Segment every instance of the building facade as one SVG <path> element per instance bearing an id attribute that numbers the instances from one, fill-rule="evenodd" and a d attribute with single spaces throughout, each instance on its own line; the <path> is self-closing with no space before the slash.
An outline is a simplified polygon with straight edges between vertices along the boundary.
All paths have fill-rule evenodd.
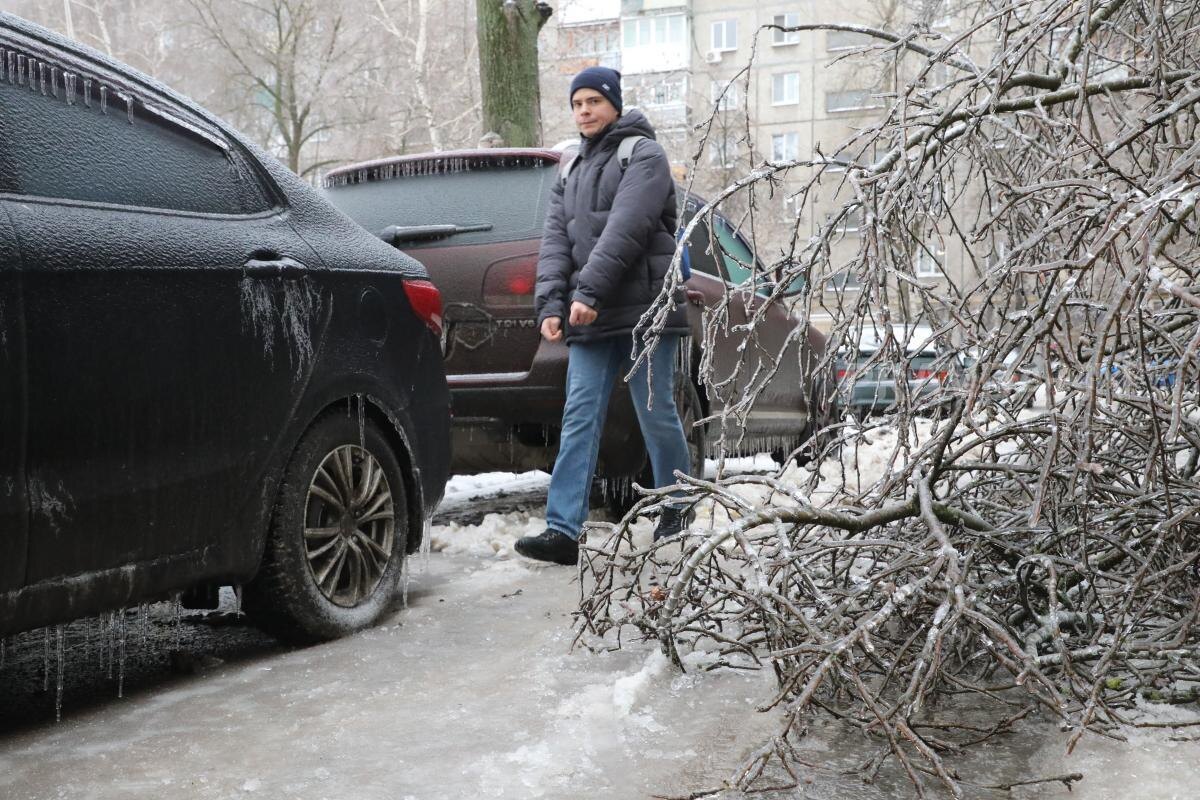
<path id="1" fill-rule="evenodd" d="M 837 153 L 890 102 L 891 77 L 870 59 L 855 56 L 871 41 L 859 34 L 839 31 L 783 31 L 763 26 L 786 27 L 814 23 L 845 23 L 890 28 L 900 24 L 906 4 L 873 0 L 810 0 L 803 3 L 766 0 L 562 0 L 543 37 L 543 101 L 547 143 L 573 137 L 565 94 L 571 74 L 597 62 L 621 70 L 626 107 L 639 107 L 655 125 L 679 181 L 701 196 L 711 196 L 765 161 L 805 160 Z M 755 244 L 764 263 L 776 263 L 809 239 L 822 226 L 838 220 L 832 262 L 849 261 L 858 250 L 859 212 L 837 219 L 850 192 L 836 166 L 828 169 L 818 185 L 809 187 L 812 169 L 794 169 L 773 185 L 759 188 L 752 199 L 744 195 L 724 208 L 728 216 L 746 226 L 752 217 Z M 931 239 L 914 260 L 914 272 L 919 279 L 934 285 L 961 268 L 961 255 Z M 811 278 L 831 303 L 858 289 L 853 273 L 834 273 Z M 595 41 L 602 29 L 605 51 L 585 53 L 571 47 L 572 41 Z M 796 193 L 803 188 L 809 193 L 808 203 L 796 203 Z"/>

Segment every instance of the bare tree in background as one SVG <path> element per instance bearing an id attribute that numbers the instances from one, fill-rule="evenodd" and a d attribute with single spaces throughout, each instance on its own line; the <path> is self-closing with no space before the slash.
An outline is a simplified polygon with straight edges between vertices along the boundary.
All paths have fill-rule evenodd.
<path id="1" fill-rule="evenodd" d="M 474 5 L 456 0 L 375 0 L 375 12 L 382 28 L 391 40 L 389 44 L 398 65 L 388 71 L 380 85 L 381 91 L 395 93 L 403 110 L 394 116 L 398 123 L 392 135 L 401 150 L 413 139 L 435 151 L 471 143 L 478 139 L 481 124 L 479 97 L 472 97 L 478 78 L 478 60 L 475 53 L 476 41 L 466 12 L 473 11 Z"/>
<path id="2" fill-rule="evenodd" d="M 243 91 L 239 99 L 224 109 L 241 117 L 247 108 L 261 109 L 260 119 L 237 119 L 271 149 L 280 152 L 283 162 L 299 175 L 306 176 L 332 163 L 336 159 L 310 160 L 305 156 L 311 144 L 335 130 L 362 121 L 346 118 L 341 96 L 363 82 L 360 77 L 375 57 L 362 43 L 356 24 L 365 17 L 366 5 L 349 0 L 239 0 L 236 4 L 219 0 L 187 0 L 206 38 L 215 45 L 222 58 L 234 66 L 233 77 Z"/>
<path id="3" fill-rule="evenodd" d="M 712 521 L 674 543 L 634 547 L 629 525 L 639 510 L 653 510 L 667 490 L 654 491 L 619 525 L 590 529 L 578 639 L 592 647 L 617 647 L 630 630 L 657 641 L 678 665 L 691 648 L 714 652 L 718 663 L 773 669 L 779 692 L 763 706 L 782 710 L 783 729 L 733 775 L 737 789 L 763 788 L 763 775 L 801 777 L 795 750 L 814 714 L 830 714 L 879 744 L 862 769 L 866 779 L 893 764 L 924 797 L 932 780 L 958 798 L 1045 779 L 1071 784 L 1080 775 L 1023 776 L 986 788 L 956 772 L 953 756 L 1005 732 L 1036 710 L 1061 721 L 1068 750 L 1089 732 L 1118 737 L 1138 720 L 1136 702 L 1196 702 L 1200 666 L 1200 265 L 1195 208 L 1200 189 L 1200 8 L 1167 0 L 1039 0 L 1014 4 L 986 1 L 961 8 L 960 35 L 949 37 L 920 26 L 894 31 L 856 26 L 810 25 L 788 30 L 852 30 L 874 40 L 862 53 L 896 71 L 881 119 L 820 159 L 760 163 L 713 199 L 712 210 L 741 194 L 777 191 L 784 175 L 801 177 L 794 203 L 809 210 L 823 187 L 840 186 L 847 200 L 812 236 L 797 229 L 783 257 L 768 266 L 775 294 L 749 312 L 744 358 L 769 375 L 774 354 L 765 352 L 753 326 L 771 303 L 794 303 L 800 332 L 816 310 L 832 315 L 830 345 L 813 369 L 819 377 L 841 360 L 846 374 L 821 402 L 836 405 L 857 379 L 883 374 L 897 380 L 896 408 L 868 422 L 837 419 L 809 439 L 822 468 L 763 476 L 683 479 L 682 486 Z M 917 266 L 954 247 L 964 255 L 966 274 L 943 288 L 922 280 Z M 891 442 L 881 474 L 868 473 L 859 458 L 877 441 Z M 913 353 L 933 348 L 940 355 L 930 375 L 913 375 Z M 845 254 L 845 219 L 862 215 L 855 247 Z M 865 332 L 882 342 L 869 358 L 855 359 Z M 737 426 L 750 398 L 710 425 Z M 858 292 L 825 292 L 831 281 L 850 275 Z M 798 278 L 807 287 L 796 302 L 782 294 Z M 651 329 L 666 319 L 659 308 L 643 321 Z M 706 318 L 710 331 L 724 325 L 720 309 Z M 740 223 L 753 227 L 753 195 Z"/>
<path id="4" fill-rule="evenodd" d="M 184 0 L 65 0 L 55 3 L 33 0 L 10 0 L 5 9 L 39 24 L 60 30 L 68 36 L 93 47 L 108 56 L 129 64 L 151 75 L 170 81 L 176 77 L 167 67 L 181 23 L 180 18 L 184 10 Z"/>

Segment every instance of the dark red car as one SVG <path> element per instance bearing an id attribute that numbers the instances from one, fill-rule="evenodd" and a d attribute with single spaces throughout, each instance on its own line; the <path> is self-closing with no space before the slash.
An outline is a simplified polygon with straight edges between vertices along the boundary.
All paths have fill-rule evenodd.
<path id="1" fill-rule="evenodd" d="M 327 175 L 326 196 L 357 223 L 423 262 L 444 297 L 447 328 L 447 378 L 452 392 L 452 469 L 457 473 L 548 468 L 554 460 L 564 399 L 567 345 L 543 341 L 537 328 L 533 303 L 539 244 L 550 192 L 558 177 L 559 151 L 548 149 L 485 149 L 398 157 L 347 166 Z M 737 397 L 755 372 L 756 361 L 738 365 L 740 334 L 718 335 L 712 343 L 713 388 L 700 382 L 702 314 L 732 294 L 726 329 L 732 331 L 763 301 L 744 280 L 750 272 L 736 262 L 753 263 L 753 248 L 719 215 L 714 230 L 728 256 L 710 255 L 708 226 L 698 226 L 689 244 L 692 276 L 688 284 L 693 335 L 682 365 L 689 375 L 678 396 L 694 459 L 701 459 L 721 435 L 719 424 L 691 424 L 719 413 Z M 744 428 L 725 431 L 726 452 L 790 451 L 812 433 L 811 400 L 824 384 L 801 365 L 818 363 L 825 350 L 825 338 L 811 327 L 801 339 L 806 353 L 789 352 L 747 416 Z M 598 477 L 612 481 L 638 477 L 648 463 L 629 395 L 622 385 L 613 396 L 600 452 Z M 758 333 L 763 353 L 778 353 L 798 321 L 774 306 Z M 685 221 L 699 211 L 703 202 L 691 196 L 683 209 Z"/>

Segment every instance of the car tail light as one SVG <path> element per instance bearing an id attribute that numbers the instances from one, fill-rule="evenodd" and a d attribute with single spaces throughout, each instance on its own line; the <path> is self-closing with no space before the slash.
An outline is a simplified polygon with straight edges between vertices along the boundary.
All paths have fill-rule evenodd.
<path id="1" fill-rule="evenodd" d="M 429 329 L 440 339 L 442 335 L 443 325 L 443 306 L 440 291 L 430 282 L 426 280 L 406 280 L 403 285 L 408 299 L 414 312 Z"/>
<path id="2" fill-rule="evenodd" d="M 913 372 L 913 377 L 917 379 L 926 379 L 935 377 L 940 381 L 945 380 L 948 374 L 947 371 L 935 371 L 928 369 L 915 369 Z"/>
<path id="3" fill-rule="evenodd" d="M 497 261 L 490 266 L 485 275 L 483 287 L 483 299 L 485 304 L 495 306 L 522 307 L 527 306 L 532 307 L 536 283 L 537 257 L 535 253 Z"/>
<path id="4" fill-rule="evenodd" d="M 841 368 L 836 371 L 836 378 L 839 380 L 846 378 L 849 373 L 847 369 Z"/>

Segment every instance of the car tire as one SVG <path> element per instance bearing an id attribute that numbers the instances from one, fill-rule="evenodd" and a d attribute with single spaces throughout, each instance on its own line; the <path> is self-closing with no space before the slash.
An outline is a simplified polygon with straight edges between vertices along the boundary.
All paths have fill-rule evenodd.
<path id="1" fill-rule="evenodd" d="M 308 643 L 340 637 L 374 624 L 389 608 L 394 598 L 406 550 L 409 525 L 403 472 L 383 432 L 374 422 L 335 411 L 318 418 L 300 439 L 287 466 L 279 488 L 259 573 L 245 589 L 246 611 L 266 630 L 291 642 Z"/>
<path id="2" fill-rule="evenodd" d="M 831 404 L 825 413 L 818 419 L 810 419 L 801 437 L 787 450 L 780 448 L 771 452 L 772 458 L 781 466 L 785 466 L 788 456 L 793 453 L 790 463 L 803 467 L 810 465 L 826 448 L 834 438 L 834 432 L 827 430 L 821 432 L 839 418 L 838 406 Z M 815 397 L 809 401 L 809 409 L 819 408 L 819 404 Z M 801 446 L 813 439 L 815 433 L 816 439 L 806 447 Z"/>
<path id="3" fill-rule="evenodd" d="M 683 428 L 689 451 L 689 474 L 702 476 L 707 455 L 706 426 L 695 426 L 694 422 L 703 416 L 703 410 L 696 387 L 691 380 L 677 374 L 675 393 L 676 405 Z M 633 488 L 631 483 L 614 489 L 610 486 L 603 494 L 604 503 L 610 515 L 623 517 L 641 497 Z M 654 482 L 652 466 L 647 459 L 643 469 L 631 480 L 644 487 L 652 487 Z"/>

